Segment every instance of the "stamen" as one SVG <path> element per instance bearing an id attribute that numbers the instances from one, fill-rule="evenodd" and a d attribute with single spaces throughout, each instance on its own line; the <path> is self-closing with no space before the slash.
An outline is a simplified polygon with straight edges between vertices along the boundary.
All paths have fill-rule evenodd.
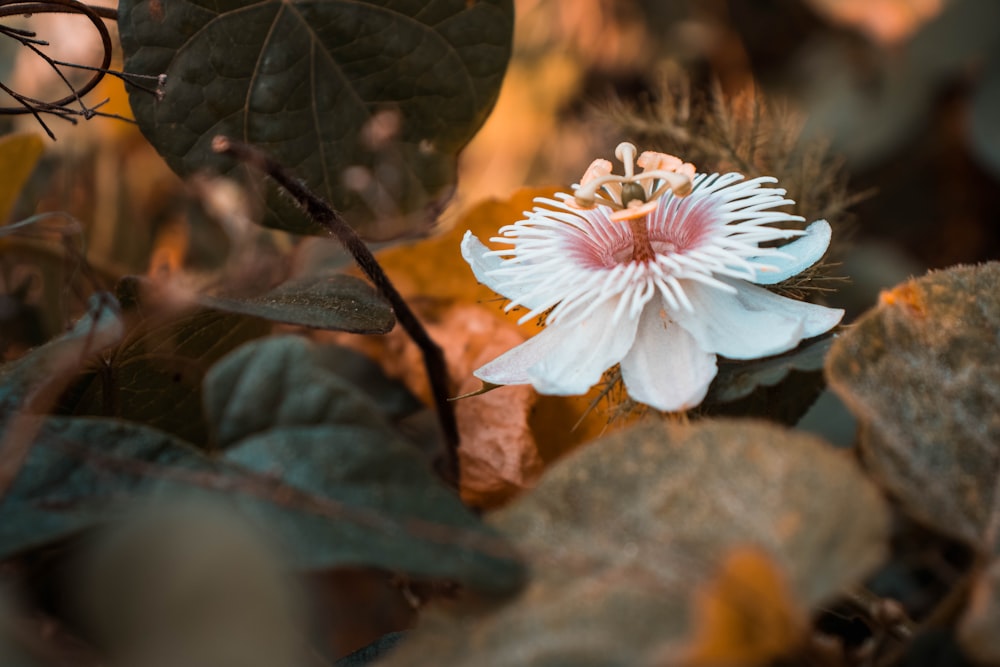
<path id="1" fill-rule="evenodd" d="M 623 163 L 625 174 L 625 178 L 631 180 L 634 175 L 634 162 L 637 151 L 636 147 L 632 144 L 628 142 L 622 142 L 616 147 L 615 154 L 618 160 Z"/>

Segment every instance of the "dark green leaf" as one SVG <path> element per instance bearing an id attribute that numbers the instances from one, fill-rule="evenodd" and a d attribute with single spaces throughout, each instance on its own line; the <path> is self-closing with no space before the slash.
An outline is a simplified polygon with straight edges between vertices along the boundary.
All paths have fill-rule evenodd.
<path id="1" fill-rule="evenodd" d="M 379 441 L 363 428 L 329 427 L 275 431 L 250 439 L 230 451 L 226 460 L 213 460 L 187 444 L 161 431 L 117 420 L 76 418 L 52 418 L 34 421 L 36 435 L 27 460 L 10 491 L 0 502 L 0 560 L 123 516 L 144 499 L 161 497 L 174 504 L 180 496 L 202 497 L 206 494 L 231 502 L 279 537 L 297 566 L 309 568 L 329 568 L 347 565 L 378 566 L 420 577 L 449 579 L 488 593 L 508 592 L 519 584 L 524 573 L 507 544 L 462 506 L 458 498 L 439 485 L 411 446 L 392 441 Z"/>
<path id="2" fill-rule="evenodd" d="M 174 313 L 155 314 L 138 322 L 111 355 L 107 368 L 84 379 L 64 401 L 64 411 L 79 415 L 120 417 L 160 429 L 201 447 L 209 446 L 209 428 L 203 417 L 201 391 L 203 377 L 212 364 L 242 343 L 267 334 L 272 326 L 262 319 L 209 310 L 198 309 Z"/>
<path id="3" fill-rule="evenodd" d="M 242 346 L 223 359 L 207 373 L 204 384 L 204 403 L 206 415 L 214 428 L 216 445 L 223 449 L 245 438 L 271 430 L 300 426 L 335 425 L 368 427 L 389 438 L 395 437 L 378 408 L 365 394 L 339 376 L 317 364 L 317 349 L 299 337 L 287 336 L 269 338 Z"/>
<path id="4" fill-rule="evenodd" d="M 395 325 L 395 318 L 391 308 L 369 284 L 357 278 L 341 274 L 333 275 L 286 283 L 262 295 L 248 298 L 218 297 L 201 297 L 200 303 L 214 309 L 257 317 L 271 321 L 320 329 L 370 334 L 388 333 Z"/>
<path id="5" fill-rule="evenodd" d="M 353 384 L 323 366 L 321 350 L 296 336 L 265 339 L 246 344 L 220 361 L 205 377 L 205 410 L 215 429 L 217 445 L 226 449 L 224 459 L 309 493 L 372 516 L 373 525 L 342 523 L 335 532 L 323 526 L 330 519 L 304 516 L 298 510 L 259 503 L 251 510 L 269 518 L 294 548 L 301 566 L 315 568 L 337 564 L 371 564 L 429 575 L 452 576 L 482 590 L 501 592 L 515 587 L 521 572 L 508 554 L 444 549 L 428 536 L 427 542 L 418 537 L 448 526 L 473 546 L 478 539 L 491 544 L 495 540 L 451 492 L 438 483 L 421 453 L 394 430 L 375 402 Z M 408 525 L 416 537 L 396 534 L 398 524 Z"/>
<path id="6" fill-rule="evenodd" d="M 335 663 L 334 667 L 366 667 L 375 663 L 386 655 L 399 644 L 405 635 L 400 632 L 394 632 L 383 636 L 371 644 L 342 658 Z"/>
<path id="7" fill-rule="evenodd" d="M 994 51 L 983 67 L 983 77 L 972 101 L 969 129 L 972 149 L 993 172 L 994 176 L 1000 176 L 1000 42 L 994 46 Z"/>
<path id="8" fill-rule="evenodd" d="M 388 236 L 428 221 L 428 212 L 440 207 L 453 187 L 455 154 L 475 133 L 495 101 L 510 52 L 513 20 L 512 0 L 428 0 L 414 3 L 395 0 L 192 0 L 181 3 L 156 0 L 126 0 L 120 3 L 120 26 L 127 73 L 167 76 L 163 100 L 133 88 L 130 98 L 140 128 L 176 172 L 186 175 L 209 167 L 230 172 L 233 163 L 211 153 L 210 140 L 219 133 L 260 146 L 338 208 L 368 237 Z M 269 223 L 287 230 L 312 233 L 320 231 L 271 187 L 267 196 Z"/>
<path id="9" fill-rule="evenodd" d="M 55 417 L 35 420 L 21 428 L 33 427 L 35 435 L 28 457 L 8 493 L 0 502 L 0 561 L 28 549 L 59 540 L 104 522 L 130 509 L 138 498 L 146 496 L 155 483 L 174 474 L 208 472 L 215 470 L 215 465 L 196 450 L 166 433 L 135 424 L 115 420 Z"/>
<path id="10" fill-rule="evenodd" d="M 798 348 L 782 355 L 740 362 L 720 360 L 718 373 L 700 410 L 706 414 L 718 416 L 753 416 L 764 417 L 792 425 L 808 410 L 823 389 L 824 383 L 822 372 L 825 357 L 832 343 L 833 335 L 808 341 Z"/>
<path id="11" fill-rule="evenodd" d="M 424 664 L 538 667 L 544 666 L 674 664 L 697 637 L 711 636 L 713 618 L 699 615 L 698 599 L 711 587 L 719 566 L 736 554 L 758 549 L 788 583 L 788 598 L 773 586 L 765 586 L 741 609 L 738 591 L 733 609 L 771 619 L 767 631 L 794 634 L 774 622 L 788 608 L 810 609 L 857 582 L 880 561 L 887 548 L 888 514 L 878 492 L 848 459 L 814 437 L 751 420 L 702 421 L 690 426 L 647 423 L 592 443 L 554 466 L 534 490 L 494 516 L 494 524 L 512 539 L 529 561 L 533 578 L 523 593 L 505 606 L 424 614 L 422 623 L 388 659 L 385 666 Z M 747 637 L 728 635 L 735 656 L 752 656 L 757 638 L 752 630 Z M 754 570 L 734 573 L 738 584 L 755 586 Z M 735 659 L 724 664 L 759 664 Z"/>
<path id="12" fill-rule="evenodd" d="M 902 284 L 882 296 L 880 305 L 867 313 L 833 345 L 825 367 L 830 385 L 861 422 L 860 443 L 868 466 L 914 516 L 986 553 L 995 553 L 1000 543 L 1000 370 L 996 351 L 1000 336 L 1000 303 L 996 286 L 1000 283 L 1000 264 L 993 262 L 981 265 L 957 267 Z"/>
<path id="13" fill-rule="evenodd" d="M 117 342 L 124 333 L 118 302 L 108 293 L 99 293 L 91 296 L 88 312 L 74 326 L 72 330 L 25 355 L 16 361 L 0 367 L 0 428 L 5 419 L 21 408 L 35 397 L 34 392 L 44 386 L 51 387 L 52 383 L 63 384 L 85 364 L 89 361 L 93 354 Z M 50 406 L 36 406 L 46 411 Z M 53 392 L 57 395 L 61 388 Z"/>

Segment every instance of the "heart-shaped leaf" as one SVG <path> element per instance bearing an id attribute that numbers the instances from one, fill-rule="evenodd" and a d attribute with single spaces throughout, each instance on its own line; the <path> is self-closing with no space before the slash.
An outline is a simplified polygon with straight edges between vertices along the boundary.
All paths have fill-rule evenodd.
<path id="1" fill-rule="evenodd" d="M 1000 368 L 996 362 L 1000 323 L 1000 302 L 997 298 L 997 286 L 1000 282 L 1000 262 L 933 272 L 883 293 L 880 303 L 837 340 L 828 356 L 826 370 L 830 385 L 861 422 L 860 444 L 869 467 L 914 516 L 986 553 L 996 553 L 1000 542 Z"/>
<path id="2" fill-rule="evenodd" d="M 474 135 L 495 101 L 510 53 L 513 22 L 512 0 L 430 0 L 404 3 L 393 0 L 195 0 L 182 2 L 123 0 L 120 4 L 120 27 L 127 73 L 167 77 L 162 100 L 135 88 L 129 97 L 141 130 L 176 172 L 184 176 L 209 167 L 228 173 L 235 165 L 211 152 L 210 141 L 219 134 L 255 144 L 289 167 L 314 190 L 342 211 L 364 235 L 385 237 L 426 224 L 453 190 L 455 153 Z M 267 224 L 303 233 L 325 233 L 269 186 Z"/>
<path id="3" fill-rule="evenodd" d="M 690 426 L 647 423 L 592 443 L 549 470 L 535 490 L 492 518 L 526 556 L 532 569 L 532 580 L 520 596 L 504 606 L 426 614 L 417 630 L 387 659 L 386 666 L 420 664 L 549 667 L 568 665 L 717 664 L 759 664 L 792 648 L 806 626 L 804 612 L 858 581 L 880 561 L 887 548 L 888 513 L 877 491 L 846 457 L 815 437 L 752 420 L 702 421 Z"/>

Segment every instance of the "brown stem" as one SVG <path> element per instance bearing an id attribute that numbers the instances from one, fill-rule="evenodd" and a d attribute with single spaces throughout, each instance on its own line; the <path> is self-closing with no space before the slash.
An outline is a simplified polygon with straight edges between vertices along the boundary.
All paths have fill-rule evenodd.
<path id="1" fill-rule="evenodd" d="M 328 230 L 349 252 L 380 294 L 390 303 L 400 324 L 422 351 L 439 419 L 446 442 L 442 472 L 446 480 L 457 488 L 459 482 L 458 447 L 459 437 L 452 404 L 449 400 L 447 368 L 442 350 L 433 340 L 389 279 L 367 246 L 345 219 L 328 204 L 309 190 L 302 182 L 293 177 L 285 167 L 255 147 L 223 136 L 216 136 L 211 145 L 215 152 L 229 155 L 265 173 L 292 196 L 314 221 Z"/>

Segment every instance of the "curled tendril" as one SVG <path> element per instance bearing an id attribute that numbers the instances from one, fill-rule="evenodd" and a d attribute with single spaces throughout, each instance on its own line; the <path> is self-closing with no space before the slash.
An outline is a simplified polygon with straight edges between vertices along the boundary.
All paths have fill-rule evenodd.
<path id="1" fill-rule="evenodd" d="M 106 75 L 114 76 L 133 86 L 160 97 L 165 77 L 150 77 L 123 73 L 109 69 L 113 52 L 113 42 L 105 20 L 117 21 L 118 13 L 115 9 L 90 6 L 76 0 L 0 0 L 0 18 L 49 13 L 76 14 L 84 16 L 96 30 L 100 39 L 103 55 L 99 66 L 89 66 L 55 60 L 38 48 L 49 44 L 38 38 L 34 32 L 0 24 L 0 35 L 15 40 L 44 60 L 52 69 L 70 91 L 68 95 L 53 101 L 39 100 L 19 93 L 0 81 L 0 89 L 17 102 L 17 106 L 0 106 L 0 115 L 33 115 L 51 139 L 56 138 L 42 118 L 40 114 L 49 114 L 75 124 L 77 116 L 89 119 L 98 116 L 112 117 L 122 120 L 131 120 L 123 117 L 98 111 L 108 100 L 103 101 L 93 106 L 87 106 L 82 98 L 97 87 Z M 74 86 L 63 73 L 61 66 L 92 72 L 90 77 L 82 86 Z M 155 82 L 156 88 L 149 88 L 142 84 L 147 80 Z"/>

